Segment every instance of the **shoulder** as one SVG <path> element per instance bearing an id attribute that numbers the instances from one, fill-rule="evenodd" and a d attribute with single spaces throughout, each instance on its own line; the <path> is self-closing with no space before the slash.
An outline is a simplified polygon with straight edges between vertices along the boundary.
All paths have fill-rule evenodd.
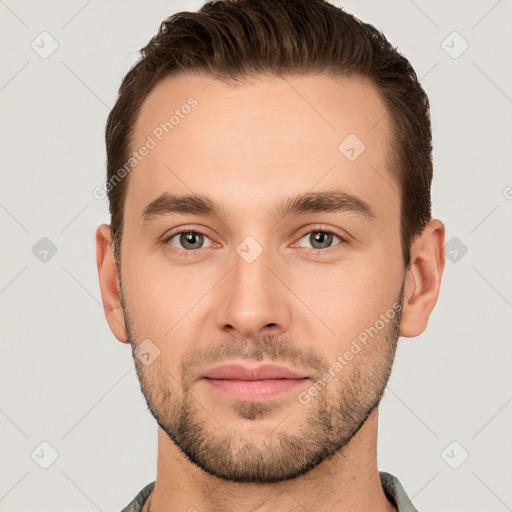
<path id="1" fill-rule="evenodd" d="M 397 508 L 398 512 L 419 512 L 415 507 L 405 491 L 398 478 L 391 474 L 380 470 L 379 475 L 383 489 L 389 500 L 393 502 Z"/>
<path id="2" fill-rule="evenodd" d="M 155 480 L 145 486 L 135 497 L 121 512 L 140 512 L 146 500 L 153 489 L 155 485 Z"/>

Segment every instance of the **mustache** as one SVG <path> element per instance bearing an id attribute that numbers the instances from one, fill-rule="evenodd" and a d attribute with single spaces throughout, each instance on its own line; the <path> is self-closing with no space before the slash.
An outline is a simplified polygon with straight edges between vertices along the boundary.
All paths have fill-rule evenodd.
<path id="1" fill-rule="evenodd" d="M 203 348 L 195 347 L 190 354 L 185 354 L 181 366 L 182 375 L 185 379 L 196 373 L 198 369 L 207 364 L 227 362 L 234 359 L 252 360 L 259 362 L 265 360 L 282 363 L 291 366 L 297 366 L 311 368 L 317 372 L 321 372 L 329 366 L 319 352 L 311 347 L 302 349 L 288 337 L 273 334 L 251 339 L 230 338 L 217 345 L 206 346 Z"/>

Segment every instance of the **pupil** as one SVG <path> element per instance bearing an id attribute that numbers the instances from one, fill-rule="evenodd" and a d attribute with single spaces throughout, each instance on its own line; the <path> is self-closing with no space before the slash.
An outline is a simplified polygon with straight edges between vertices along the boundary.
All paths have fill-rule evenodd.
<path id="1" fill-rule="evenodd" d="M 190 232 L 186 233 L 183 233 L 180 238 L 181 238 L 180 242 L 184 247 L 188 249 L 192 249 L 199 248 L 201 244 L 202 240 L 202 235 L 198 233 Z M 190 245 L 194 246 L 192 247 L 188 246 Z"/>
<path id="2" fill-rule="evenodd" d="M 322 247 L 319 248 L 324 248 L 329 246 L 332 236 L 330 233 L 321 232 L 317 232 L 313 234 L 312 233 L 313 238 L 313 242 L 315 242 L 311 244 L 315 247 L 316 242 L 317 243 Z"/>

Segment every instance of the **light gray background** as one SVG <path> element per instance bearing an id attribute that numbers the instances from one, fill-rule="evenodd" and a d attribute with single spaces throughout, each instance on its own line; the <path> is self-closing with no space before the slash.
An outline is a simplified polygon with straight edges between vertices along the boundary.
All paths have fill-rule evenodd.
<path id="1" fill-rule="evenodd" d="M 122 77 L 133 61 L 133 53 L 148 42 L 162 19 L 176 11 L 198 9 L 202 1 L 86 1 L 48 2 L 0 0 L 1 75 L 0 80 L 2 178 L 0 192 L 1 249 L 0 300 L 1 311 L 0 404 L 0 510 L 14 512 L 54 511 L 120 511 L 156 474 L 156 423 L 148 412 L 139 388 L 129 347 L 116 341 L 104 320 L 95 261 L 94 231 L 98 224 L 108 221 L 107 201 L 94 199 L 92 190 L 103 182 L 105 169 L 104 126 Z M 434 216 L 444 220 L 451 245 L 439 300 L 426 333 L 415 339 L 401 339 L 393 373 L 380 409 L 379 468 L 397 475 L 420 511 L 512 511 L 512 324 L 511 245 L 512 207 L 511 143 L 512 139 L 512 4 L 510 0 L 429 2 L 425 0 L 345 1 L 336 3 L 382 29 L 389 39 L 411 60 L 431 100 L 435 151 Z M 59 251 L 43 263 L 31 250 L 42 236 L 50 239 Z M 58 42 L 58 49 L 45 60 L 30 47 L 51 48 L 45 30 Z M 38 465 L 51 462 L 51 449 L 41 442 L 46 441 L 59 456 L 47 470 Z M 457 469 L 448 466 L 460 464 L 466 451 L 470 457 Z M 469 48 L 455 59 L 466 41 Z"/>

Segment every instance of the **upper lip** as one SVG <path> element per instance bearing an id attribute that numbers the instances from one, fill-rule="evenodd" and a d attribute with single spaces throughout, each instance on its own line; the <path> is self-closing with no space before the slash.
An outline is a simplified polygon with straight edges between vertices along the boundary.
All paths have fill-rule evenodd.
<path id="1" fill-rule="evenodd" d="M 248 367 L 238 364 L 226 364 L 214 368 L 206 372 L 202 377 L 212 379 L 221 379 L 252 380 L 275 379 L 283 378 L 294 379 L 307 378 L 308 376 L 293 371 L 286 367 L 270 364 L 266 364 L 253 367 Z"/>

